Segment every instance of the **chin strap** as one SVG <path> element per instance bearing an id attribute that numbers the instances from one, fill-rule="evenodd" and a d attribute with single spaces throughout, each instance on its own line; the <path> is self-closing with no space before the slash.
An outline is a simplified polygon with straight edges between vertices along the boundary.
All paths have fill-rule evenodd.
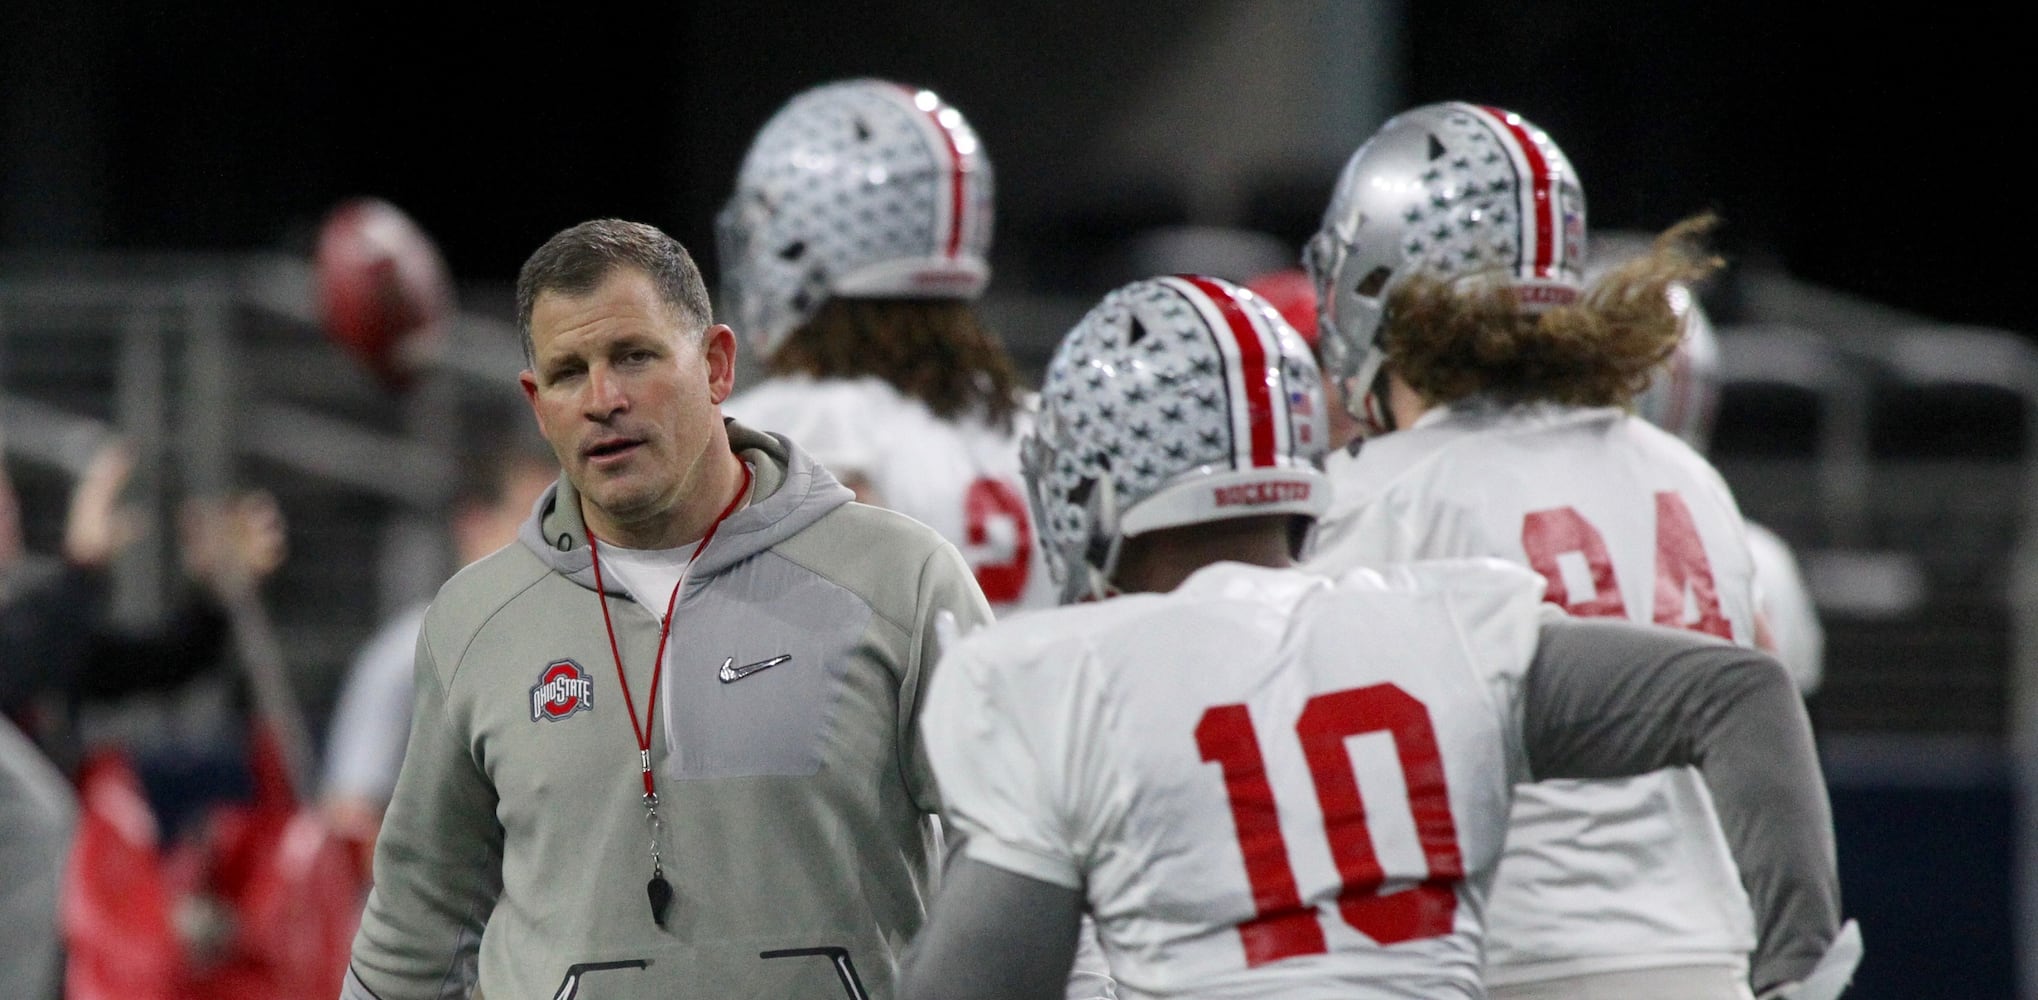
<path id="1" fill-rule="evenodd" d="M 1380 434 L 1390 433 L 1400 430 L 1392 408 L 1388 401 L 1391 397 L 1391 388 L 1387 367 L 1383 364 L 1377 372 L 1367 395 L 1368 406 L 1369 410 L 1376 405 L 1379 411 L 1376 422 Z"/>
<path id="2" fill-rule="evenodd" d="M 1105 600 L 1124 593 L 1092 565 L 1085 563 L 1082 570 L 1086 583 L 1082 590 L 1068 603 L 1079 604 Z"/>
<path id="3" fill-rule="evenodd" d="M 1313 553 L 1319 522 L 1317 518 L 1297 515 L 1290 518 L 1288 542 L 1291 556 L 1297 562 L 1303 561 Z"/>
<path id="4" fill-rule="evenodd" d="M 1120 593 L 1110 580 L 1115 571 L 1123 545 L 1113 479 L 1108 471 L 1097 480 L 1087 503 L 1090 527 L 1090 542 L 1078 560 L 1083 587 L 1065 598 L 1065 603 L 1082 603 L 1104 599 Z"/>
<path id="5" fill-rule="evenodd" d="M 1400 430 L 1387 403 L 1389 386 L 1385 364 L 1378 368 L 1371 383 L 1361 392 L 1349 392 L 1350 382 L 1341 383 L 1338 387 L 1344 397 L 1341 404 L 1356 423 L 1359 432 L 1355 442 Z"/>

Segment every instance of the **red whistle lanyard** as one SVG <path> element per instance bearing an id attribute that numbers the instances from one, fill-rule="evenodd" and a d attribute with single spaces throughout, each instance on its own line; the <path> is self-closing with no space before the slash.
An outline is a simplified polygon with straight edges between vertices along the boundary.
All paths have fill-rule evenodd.
<path id="1" fill-rule="evenodd" d="M 665 922 L 664 911 L 672 896 L 671 887 L 663 877 L 660 849 L 661 824 L 656 812 L 658 799 L 650 756 L 651 734 L 650 713 L 655 704 L 677 596 L 693 563 L 711 542 L 723 521 L 733 514 L 749 491 L 753 479 L 748 463 L 741 463 L 743 478 L 741 487 L 717 517 L 693 551 L 679 581 L 675 583 L 662 619 L 659 640 L 645 712 L 641 722 L 630 691 L 608 606 L 596 539 L 590 528 L 586 532 L 599 600 L 620 686 L 639 751 L 639 761 L 644 792 L 642 798 L 650 828 L 653 876 L 647 887 L 654 921 L 662 928 Z"/>

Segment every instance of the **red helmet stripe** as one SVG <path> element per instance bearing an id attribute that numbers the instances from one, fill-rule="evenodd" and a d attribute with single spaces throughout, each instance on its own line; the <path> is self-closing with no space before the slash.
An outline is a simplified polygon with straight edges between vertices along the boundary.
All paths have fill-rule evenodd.
<path id="1" fill-rule="evenodd" d="M 1557 243 L 1554 182 L 1548 162 L 1519 118 L 1500 108 L 1483 105 L 1483 110 L 1491 114 L 1514 140 L 1529 171 L 1529 187 L 1533 204 L 1534 250 L 1533 261 L 1534 277 L 1552 277 Z"/>
<path id="2" fill-rule="evenodd" d="M 1250 435 L 1251 459 L 1253 467 L 1272 467 L 1275 463 L 1275 419 L 1269 383 L 1267 351 L 1259 332 L 1238 302 L 1225 288 L 1205 277 L 1184 274 L 1180 279 L 1198 290 L 1217 308 L 1236 347 L 1239 359 Z"/>
<path id="3" fill-rule="evenodd" d="M 950 192 L 945 254 L 952 260 L 959 255 L 964 232 L 963 217 L 966 203 L 964 155 L 951 127 L 941 120 L 940 113 L 947 106 L 938 102 L 932 111 L 921 108 L 918 98 L 920 91 L 901 85 L 900 89 L 906 92 L 909 105 L 931 123 L 933 133 L 941 138 L 940 148 L 946 151 Z"/>

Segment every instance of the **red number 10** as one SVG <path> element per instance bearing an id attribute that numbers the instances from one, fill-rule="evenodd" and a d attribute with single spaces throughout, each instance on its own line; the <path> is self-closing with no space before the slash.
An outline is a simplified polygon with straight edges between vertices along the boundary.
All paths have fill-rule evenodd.
<path id="1" fill-rule="evenodd" d="M 1379 684 L 1319 695 L 1308 700 L 1296 726 L 1324 819 L 1324 830 L 1340 877 L 1339 912 L 1349 925 L 1383 945 L 1446 934 L 1452 929 L 1456 901 L 1455 884 L 1464 874 L 1440 753 L 1427 708 L 1394 684 Z M 1315 910 L 1301 903 L 1255 729 L 1246 705 L 1232 704 L 1206 709 L 1194 733 L 1204 761 L 1220 764 L 1255 906 L 1255 917 L 1238 926 L 1249 967 L 1328 950 Z M 1416 887 L 1389 895 L 1377 894 L 1386 877 L 1375 853 L 1358 784 L 1344 741 L 1350 736 L 1386 730 L 1392 737 L 1409 795 L 1412 814 L 1429 875 Z"/>

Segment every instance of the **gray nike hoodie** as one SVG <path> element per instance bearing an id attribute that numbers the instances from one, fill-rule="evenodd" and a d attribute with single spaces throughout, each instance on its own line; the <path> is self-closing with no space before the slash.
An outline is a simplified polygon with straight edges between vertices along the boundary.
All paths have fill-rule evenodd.
<path id="1" fill-rule="evenodd" d="M 662 610 L 639 606 L 611 579 L 607 602 L 629 695 L 619 685 L 576 493 L 564 478 L 538 502 L 518 541 L 465 569 L 440 589 L 417 646 L 415 714 L 405 762 L 377 847 L 375 880 L 341 997 L 387 1000 L 468 996 L 476 983 L 490 998 L 842 997 L 847 963 L 872 997 L 889 997 L 899 954 L 920 925 L 930 884 L 934 783 L 914 728 L 921 694 L 936 658 L 936 613 L 949 610 L 965 630 L 991 617 L 958 551 L 931 529 L 899 514 L 851 502 L 851 493 L 788 440 L 728 423 L 731 446 L 755 471 L 750 503 L 729 517 L 691 570 L 677 599 L 657 706 L 647 705 Z M 650 729 L 663 828 L 655 833 L 674 897 L 662 928 L 653 922 L 646 887 L 653 865 L 629 698 Z M 823 953 L 764 958 L 763 952 L 842 948 L 846 963 Z"/>

